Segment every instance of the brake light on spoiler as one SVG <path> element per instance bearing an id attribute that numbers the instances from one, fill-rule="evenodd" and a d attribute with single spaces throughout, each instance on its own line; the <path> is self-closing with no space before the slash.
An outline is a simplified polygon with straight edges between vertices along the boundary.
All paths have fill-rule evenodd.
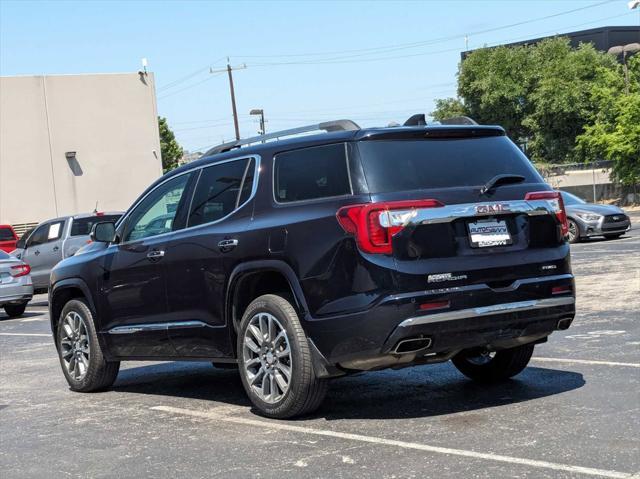
<path id="1" fill-rule="evenodd" d="M 433 208 L 445 206 L 438 201 L 433 199 L 415 200 L 372 203 L 346 206 L 338 210 L 336 215 L 339 223 L 346 232 L 355 236 L 359 248 L 366 253 L 383 254 L 392 254 L 392 237 L 404 228 L 417 214 L 417 208 Z"/>
<path id="2" fill-rule="evenodd" d="M 561 226 L 561 231 L 563 236 L 567 235 L 569 230 L 566 212 L 561 194 L 556 191 L 540 191 L 536 192 L 530 192 L 525 195 L 525 200 L 546 200 L 552 207 Z"/>

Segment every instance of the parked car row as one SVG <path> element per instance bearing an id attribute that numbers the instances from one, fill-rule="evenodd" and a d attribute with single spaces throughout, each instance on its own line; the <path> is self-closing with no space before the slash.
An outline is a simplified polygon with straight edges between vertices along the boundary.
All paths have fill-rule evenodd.
<path id="1" fill-rule="evenodd" d="M 35 293 L 48 291 L 50 273 L 54 266 L 62 260 L 79 253 L 81 249 L 91 242 L 90 233 L 94 224 L 103 221 L 117 221 L 123 214 L 119 212 L 83 214 L 63 217 L 45 221 L 22 235 L 19 239 L 11 225 L 0 225 L 0 305 L 10 318 L 18 317 L 23 314 L 27 304 Z"/>
<path id="2" fill-rule="evenodd" d="M 123 213 L 115 212 L 111 213 L 85 214 L 62 217 L 43 222 L 23 237 L 17 243 L 16 248 L 11 255 L 29 264 L 31 268 L 31 274 L 36 292 L 45 292 L 48 288 L 51 269 L 63 259 L 74 255 L 89 242 L 91 229 L 94 224 L 101 221 L 117 221 Z"/>

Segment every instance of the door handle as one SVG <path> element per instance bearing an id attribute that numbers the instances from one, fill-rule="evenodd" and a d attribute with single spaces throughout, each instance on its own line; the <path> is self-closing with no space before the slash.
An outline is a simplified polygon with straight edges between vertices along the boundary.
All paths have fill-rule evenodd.
<path id="1" fill-rule="evenodd" d="M 57 246 L 56 245 L 53 249 L 54 253 L 55 252 L 59 251 L 59 247 Z"/>
<path id="2" fill-rule="evenodd" d="M 165 252 L 161 250 L 153 250 L 148 253 L 147 253 L 146 257 L 150 260 L 158 260 L 164 257 Z"/>
<path id="3" fill-rule="evenodd" d="M 34 255 L 38 256 L 40 253 L 39 249 L 38 251 L 37 249 L 35 252 L 34 250 Z"/>
<path id="4" fill-rule="evenodd" d="M 218 246 L 221 252 L 226 252 L 230 251 L 236 247 L 238 245 L 239 241 L 236 239 L 226 239 L 226 240 L 219 241 Z"/>

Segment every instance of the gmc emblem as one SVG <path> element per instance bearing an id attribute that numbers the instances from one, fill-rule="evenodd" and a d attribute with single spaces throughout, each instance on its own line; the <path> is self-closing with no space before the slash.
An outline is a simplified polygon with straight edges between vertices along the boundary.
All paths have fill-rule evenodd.
<path id="1" fill-rule="evenodd" d="M 621 219 L 620 216 L 613 216 L 613 221 L 619 221 Z"/>
<path id="2" fill-rule="evenodd" d="M 489 204 L 485 205 L 477 205 L 475 209 L 476 209 L 476 214 L 498 213 L 499 212 L 509 212 L 510 208 L 508 204 Z"/>

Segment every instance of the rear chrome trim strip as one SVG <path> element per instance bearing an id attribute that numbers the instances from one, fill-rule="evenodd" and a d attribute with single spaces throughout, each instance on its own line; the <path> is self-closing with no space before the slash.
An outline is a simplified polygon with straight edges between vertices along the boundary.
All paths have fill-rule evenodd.
<path id="1" fill-rule="evenodd" d="M 565 296 L 559 297 L 499 304 L 440 313 L 406 319 L 398 325 L 401 327 L 409 327 L 417 325 L 434 323 L 447 321 L 488 316 L 508 312 L 518 312 L 576 304 L 574 296 Z"/>
<path id="2" fill-rule="evenodd" d="M 387 297 L 380 302 L 382 304 L 427 296 L 439 295 L 453 293 L 459 293 L 484 290 L 502 292 L 514 291 L 523 285 L 562 280 L 570 280 L 574 278 L 573 274 L 568 273 L 566 274 L 553 275 L 528 278 L 524 278 L 516 280 L 510 285 L 500 288 L 493 288 L 485 283 L 481 283 L 458 286 L 451 286 L 442 288 L 432 289 L 408 293 L 397 294 Z"/>
<path id="3" fill-rule="evenodd" d="M 109 330 L 108 329 L 108 334 L 130 334 L 140 332 L 144 332 L 164 330 L 188 328 L 201 328 L 209 326 L 201 321 L 183 321 L 181 322 L 159 323 L 139 324 L 115 327 Z"/>
<path id="4" fill-rule="evenodd" d="M 446 205 L 441 207 L 425 208 L 418 208 L 413 211 L 406 224 L 416 225 L 442 223 L 450 222 L 460 218 L 466 218 L 489 217 L 521 213 L 533 216 L 550 214 L 555 215 L 555 211 L 549 201 L 545 200 L 509 200 L 505 201 L 484 202 Z"/>

